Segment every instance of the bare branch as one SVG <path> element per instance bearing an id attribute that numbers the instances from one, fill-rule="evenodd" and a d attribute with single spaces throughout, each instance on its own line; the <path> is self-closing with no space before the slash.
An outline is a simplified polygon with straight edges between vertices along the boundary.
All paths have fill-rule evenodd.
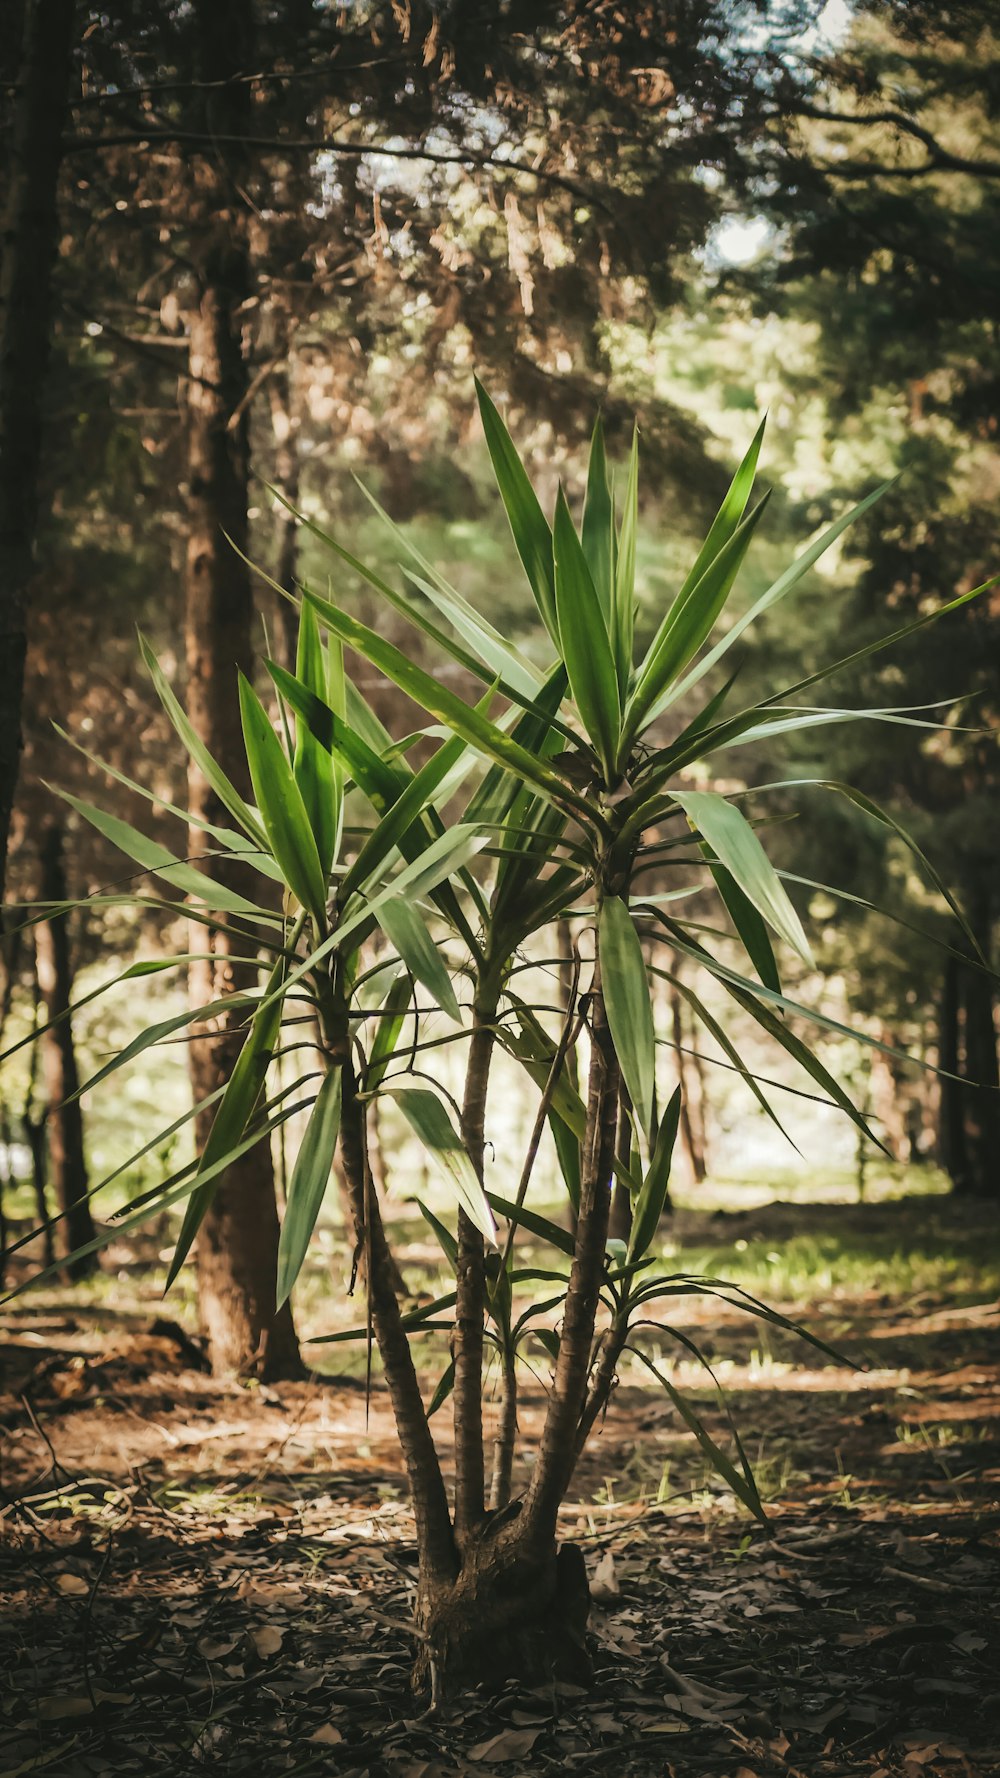
<path id="1" fill-rule="evenodd" d="M 613 215 L 612 205 L 597 193 L 564 174 L 543 166 L 534 166 L 493 153 L 473 151 L 449 153 L 418 146 L 391 147 L 369 142 L 355 142 L 335 137 L 293 138 L 288 139 L 207 133 L 192 131 L 154 129 L 107 135 L 66 137 L 63 146 L 66 156 L 119 147 L 145 147 L 163 143 L 210 149 L 229 147 L 279 154 L 328 153 L 357 158 L 371 156 L 472 170 L 492 169 L 499 174 L 509 174 L 563 190 Z"/>
<path id="2" fill-rule="evenodd" d="M 929 129 L 904 112 L 891 108 L 863 113 L 837 110 L 801 102 L 790 108 L 794 115 L 820 121 L 839 123 L 861 128 L 889 126 L 920 142 L 928 151 L 927 160 L 912 166 L 853 161 L 820 163 L 821 170 L 837 178 L 891 177 L 912 179 L 936 172 L 958 172 L 986 178 L 1000 178 L 1000 160 L 989 158 L 972 158 L 956 154 L 944 147 Z"/>

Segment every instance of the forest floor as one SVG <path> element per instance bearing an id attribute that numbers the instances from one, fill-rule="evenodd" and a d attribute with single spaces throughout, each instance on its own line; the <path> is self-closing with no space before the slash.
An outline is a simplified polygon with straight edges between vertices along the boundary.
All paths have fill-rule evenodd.
<path id="1" fill-rule="evenodd" d="M 347 1778 L 522 1778 L 561 1773 L 746 1778 L 980 1778 L 1000 1773 L 1000 1229 L 987 1210 L 924 1196 L 862 1205 L 769 1203 L 750 1210 L 681 1213 L 677 1233 L 683 1266 L 733 1274 L 843 1352 L 842 1361 L 706 1298 L 681 1298 L 671 1321 L 707 1355 L 724 1384 L 770 1516 L 769 1536 L 737 1505 L 652 1379 L 625 1369 L 606 1423 L 576 1477 L 564 1532 L 586 1550 L 593 1594 L 594 1689 L 548 1684 L 468 1697 L 432 1712 L 410 1692 L 413 1529 L 386 1399 L 376 1375 L 368 1408 L 361 1367 L 277 1387 L 224 1385 L 198 1369 L 199 1349 L 161 1315 L 153 1274 L 112 1252 L 112 1277 L 82 1293 L 62 1287 L 17 1299 L 10 1310 L 0 1410 L 2 1618 L 0 1637 L 0 1774 L 337 1774 Z M 721 1444 L 730 1436 L 710 1380 L 687 1357 L 669 1373 Z M 528 1442 L 545 1402 L 542 1371 L 526 1391 L 522 1432 Z M 403 1270 L 412 1278 L 428 1261 L 415 1230 Z M 309 1348 L 335 1364 L 346 1347 Z M 447 1452 L 447 1408 L 435 1423 Z"/>

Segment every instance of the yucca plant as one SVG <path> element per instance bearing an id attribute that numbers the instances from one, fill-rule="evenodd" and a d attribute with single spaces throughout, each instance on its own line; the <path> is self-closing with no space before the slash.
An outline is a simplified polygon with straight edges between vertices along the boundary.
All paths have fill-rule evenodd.
<path id="1" fill-rule="evenodd" d="M 778 603 L 882 489 L 830 526 L 718 640 L 712 638 L 767 502 L 750 505 L 763 429 L 754 438 L 695 562 L 644 650 L 635 651 L 638 451 L 634 440 L 618 514 L 598 422 L 579 529 L 561 490 L 550 526 L 495 406 L 480 388 L 480 411 L 500 494 L 548 643 L 543 666 L 512 645 L 391 526 L 410 587 L 400 592 L 304 517 L 337 557 L 484 689 L 473 704 L 328 598 L 303 585 L 296 673 L 267 664 L 293 745 L 283 744 L 250 684 L 239 685 L 255 808 L 249 807 L 201 748 L 198 759 L 235 826 L 210 830 L 215 844 L 285 890 L 282 915 L 213 883 L 127 825 L 76 799 L 73 805 L 144 867 L 185 893 L 193 921 L 227 920 L 267 970 L 259 993 L 244 996 L 248 1035 L 200 1159 L 133 1204 L 117 1228 L 186 1198 L 170 1279 L 184 1262 L 221 1175 L 234 1156 L 308 1106 L 281 1234 L 277 1295 L 283 1301 L 297 1279 L 339 1147 L 368 1310 L 357 1336 L 377 1345 L 409 1479 L 419 1552 L 416 1673 L 436 1690 L 507 1673 L 585 1672 L 586 1576 L 579 1551 L 558 1545 L 558 1515 L 581 1451 L 606 1409 L 625 1350 L 647 1365 L 732 1491 L 758 1519 L 764 1514 L 735 1426 L 727 1453 L 642 1348 L 642 1325 L 674 1296 L 704 1291 L 783 1327 L 784 1318 L 723 1280 L 664 1273 L 654 1254 L 681 1104 L 658 1093 L 652 983 L 681 957 L 695 961 L 868 1138 L 865 1118 L 784 1015 L 844 1028 L 786 994 L 778 961 L 782 946 L 811 959 L 801 920 L 739 802 L 685 780 L 686 769 L 762 735 L 859 716 L 920 723 L 903 711 L 851 712 L 793 702 L 827 674 L 816 674 L 734 713 L 730 680 L 671 734 L 663 718 L 715 668 L 751 622 Z M 370 1161 L 371 1105 L 391 1097 L 454 1191 L 454 1224 L 422 1206 L 454 1274 L 454 1288 L 428 1306 L 402 1307 Z M 514 1058 L 539 1091 L 526 1154 L 487 1157 L 488 1106 L 497 1049 Z M 518 992 L 523 963 L 545 959 L 556 922 L 569 916 L 581 936 L 568 1003 L 556 1028 Z M 392 740 L 343 671 L 345 645 L 394 682 L 429 718 L 419 737 Z M 687 860 L 719 896 L 725 931 L 685 919 L 678 897 L 643 892 L 643 875 L 663 860 Z M 445 1014 L 466 1055 L 462 1104 L 453 1106 L 425 1067 L 427 1002 Z M 518 1391 L 527 1355 L 551 1365 L 543 1425 L 530 1468 L 516 1469 Z M 572 1233 L 531 1206 L 532 1167 L 548 1123 L 571 1208 Z M 274 1090 L 270 1071 L 286 1016 L 313 1020 L 319 1036 L 316 1068 Z M 765 1092 L 724 1028 L 686 981 L 680 986 L 700 1020 L 776 1122 Z M 445 1329 L 451 1361 L 425 1401 L 412 1344 Z M 450 1499 L 430 1420 L 450 1397 L 454 1423 L 454 1490 Z M 101 1075 L 215 1009 L 205 1006 L 145 1030 Z M 200 746 L 148 648 L 154 682 L 187 748 Z M 826 669 L 830 674 L 975 597 L 973 591 Z M 627 1205 L 628 1238 L 608 1240 L 612 1192 Z M 577 1091 L 571 1057 L 585 1033 L 590 1056 L 586 1090 Z M 346 795 L 367 812 L 361 831 L 344 828 Z M 487 1371 L 499 1382 L 496 1411 L 483 1413 Z M 890 818 L 843 784 L 829 784 L 885 822 Z M 407 758 L 415 738 L 432 750 L 416 771 Z M 520 1232 L 531 1235 L 532 1263 L 519 1263 Z M 375 964 L 361 965 L 375 931 L 382 934 Z"/>

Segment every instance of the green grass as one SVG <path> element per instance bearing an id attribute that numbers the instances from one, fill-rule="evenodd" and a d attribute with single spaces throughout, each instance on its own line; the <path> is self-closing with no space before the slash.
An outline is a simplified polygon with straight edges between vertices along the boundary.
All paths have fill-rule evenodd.
<path id="1" fill-rule="evenodd" d="M 845 1227 L 845 1234 L 797 1235 L 775 1247 L 769 1239 L 680 1247 L 668 1241 L 662 1251 L 666 1269 L 722 1276 L 769 1302 L 791 1303 L 814 1302 L 817 1298 L 858 1299 L 875 1293 L 893 1298 L 920 1295 L 947 1296 L 956 1308 L 1000 1293 L 1000 1243 L 984 1248 L 981 1234 L 950 1231 L 943 1217 L 937 1218 L 916 1242 L 905 1242 L 895 1233 L 867 1233 Z"/>
<path id="2" fill-rule="evenodd" d="M 664 1223 L 660 1255 L 664 1271 L 723 1277 L 776 1307 L 826 1308 L 833 1340 L 854 1315 L 898 1299 L 909 1304 L 923 1296 L 960 1308 L 1000 1295 L 1000 1231 L 985 1237 L 981 1219 L 969 1225 L 960 1205 L 933 1190 L 903 1202 L 892 1179 L 890 1193 L 873 1203 L 832 1202 L 838 1179 L 830 1175 L 817 1182 L 811 1195 L 802 1187 L 793 1204 L 783 1179 L 771 1204 L 760 1202 L 765 1182 L 713 1187 L 703 1214 L 697 1190 L 691 1192 L 677 1224 Z M 192 1325 L 196 1316 L 194 1267 L 187 1267 L 168 1297 L 162 1295 L 171 1231 L 166 1218 L 153 1236 L 149 1232 L 131 1249 L 134 1259 L 127 1264 L 117 1242 L 104 1272 L 71 1292 L 57 1280 L 19 1299 L 17 1309 L 80 1308 L 93 1331 L 114 1330 L 124 1312 L 162 1313 Z M 352 1251 L 334 1221 L 337 1206 L 331 1204 L 296 1289 L 295 1307 L 309 1362 L 321 1370 L 363 1376 L 366 1362 L 364 1341 L 317 1344 L 314 1336 L 364 1325 L 364 1289 L 346 1297 Z M 421 1218 L 399 1202 L 391 1202 L 389 1230 L 412 1295 L 422 1301 L 443 1294 L 451 1283 L 446 1264 Z M 446 1336 L 433 1334 L 422 1341 L 421 1368 L 435 1381 L 446 1362 Z M 746 1345 L 766 1365 L 771 1354 L 759 1323 L 748 1323 Z M 523 1261 L 552 1258 L 538 1243 L 522 1235 L 516 1252 Z M 539 1201 L 535 1207 L 561 1220 L 564 1207 Z M 840 1190 L 850 1189 L 850 1176 L 841 1175 Z M 725 1213 L 718 1215 L 718 1198 L 725 1195 Z"/>

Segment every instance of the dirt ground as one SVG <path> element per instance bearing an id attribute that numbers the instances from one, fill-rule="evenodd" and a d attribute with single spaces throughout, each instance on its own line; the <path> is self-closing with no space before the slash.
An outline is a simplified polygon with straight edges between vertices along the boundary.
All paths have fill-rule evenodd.
<path id="1" fill-rule="evenodd" d="M 274 1387 L 222 1385 L 203 1373 L 198 1346 L 150 1308 L 83 1307 L 68 1292 L 11 1306 L 0 1408 L 2 1571 L 0 1774 L 332 1773 L 373 1778 L 451 1778 L 495 1771 L 503 1778 L 552 1773 L 809 1778 L 985 1778 L 1000 1771 L 1000 1349 L 997 1303 L 957 1284 L 913 1291 L 895 1267 L 795 1304 L 797 1316 L 845 1352 L 843 1363 L 770 1328 L 765 1339 L 712 1299 L 684 1299 L 672 1321 L 709 1351 L 724 1382 L 770 1516 L 770 1535 L 745 1514 L 708 1466 L 666 1397 L 625 1371 L 606 1423 L 577 1474 L 564 1532 L 585 1547 L 593 1591 L 594 1690 L 547 1684 L 470 1697 L 433 1712 L 410 1691 L 413 1531 L 385 1392 L 348 1375 Z M 703 1241 L 775 1243 L 842 1210 L 776 1205 L 688 1230 Z M 926 1240 L 926 1203 L 917 1199 L 851 1211 L 853 1235 L 878 1253 Z M 966 1209 L 961 1232 L 971 1254 L 997 1248 L 996 1220 Z M 691 1396 L 714 1438 L 728 1436 L 714 1393 L 690 1377 Z M 544 1406 L 544 1373 L 526 1391 L 521 1431 L 526 1449 Z M 435 1422 L 447 1455 L 447 1410 Z"/>

